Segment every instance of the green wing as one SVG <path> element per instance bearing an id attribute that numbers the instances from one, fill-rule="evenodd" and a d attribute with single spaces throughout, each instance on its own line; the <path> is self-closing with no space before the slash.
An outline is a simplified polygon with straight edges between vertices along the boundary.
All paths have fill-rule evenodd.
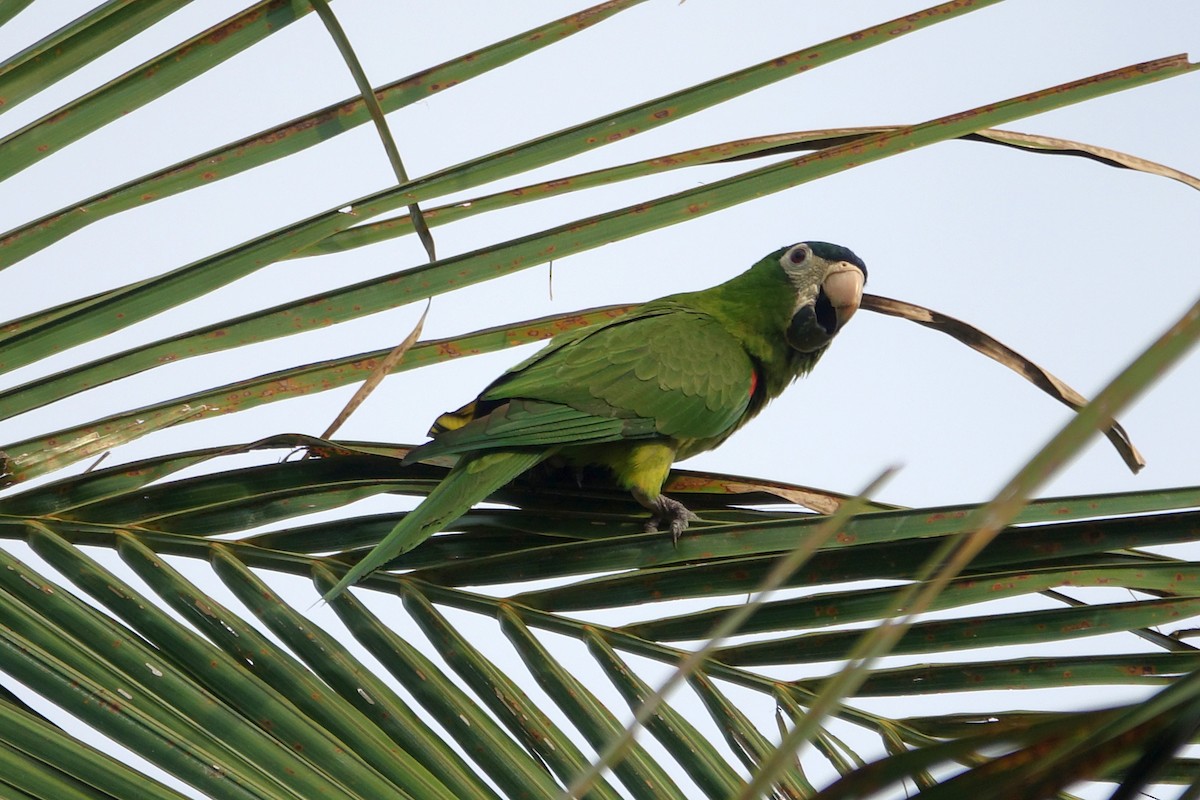
<path id="1" fill-rule="evenodd" d="M 478 416 L 460 428 L 440 433 L 435 440 L 413 452 L 418 458 L 496 448 L 577 445 L 656 437 L 703 438 L 719 436 L 734 427 L 746 411 L 756 380 L 754 364 L 739 342 L 713 318 L 684 306 L 658 303 L 628 317 L 559 338 L 548 347 L 500 377 L 477 400 Z"/>

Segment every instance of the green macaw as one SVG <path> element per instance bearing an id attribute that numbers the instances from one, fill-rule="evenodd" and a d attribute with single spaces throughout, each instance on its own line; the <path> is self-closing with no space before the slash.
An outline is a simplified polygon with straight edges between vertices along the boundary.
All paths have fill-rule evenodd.
<path id="1" fill-rule="evenodd" d="M 447 454 L 460 457 L 445 479 L 326 594 L 326 600 L 453 522 L 471 507 L 528 469 L 553 456 L 574 468 L 602 466 L 652 514 L 647 530 L 666 529 L 675 541 L 695 517 L 682 503 L 660 493 L 673 461 L 715 448 L 814 365 L 859 306 L 866 277 L 865 262 L 843 246 L 813 241 L 782 248 L 764 257 L 741 275 L 710 289 L 673 295 L 650 301 L 622 317 L 555 337 L 550 344 L 491 383 L 471 403 L 439 417 L 430 431 L 431 441 L 408 453 L 405 464 Z"/>

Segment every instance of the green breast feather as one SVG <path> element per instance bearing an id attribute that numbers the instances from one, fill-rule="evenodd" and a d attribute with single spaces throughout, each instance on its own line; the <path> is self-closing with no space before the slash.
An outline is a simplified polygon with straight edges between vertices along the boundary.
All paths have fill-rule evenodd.
<path id="1" fill-rule="evenodd" d="M 822 242 L 802 242 L 769 254 L 739 276 L 709 290 L 673 295 L 645 304 L 623 318 L 557 337 L 552 343 L 490 384 L 474 401 L 439 418 L 431 432 L 432 440 L 408 453 L 406 464 L 442 455 L 460 456 L 448 476 L 325 596 L 330 597 L 453 522 L 476 503 L 542 461 L 556 456 L 575 466 L 602 465 L 652 513 L 647 529 L 667 529 L 675 540 L 695 516 L 679 502 L 660 493 L 672 461 L 715 447 L 812 366 L 858 307 L 867 272 L 864 263 L 848 249 Z"/>

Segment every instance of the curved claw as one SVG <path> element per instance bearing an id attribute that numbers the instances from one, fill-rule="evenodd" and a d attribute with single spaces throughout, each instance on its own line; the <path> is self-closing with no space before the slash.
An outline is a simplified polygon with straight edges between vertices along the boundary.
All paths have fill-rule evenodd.
<path id="1" fill-rule="evenodd" d="M 690 522 L 699 520 L 699 517 L 692 512 L 680 502 L 664 495 L 659 495 L 651 501 L 653 515 L 643 528 L 647 532 L 656 532 L 664 529 L 662 524 L 666 522 L 666 529 L 671 532 L 673 545 L 677 546 L 680 536 L 688 527 Z"/>

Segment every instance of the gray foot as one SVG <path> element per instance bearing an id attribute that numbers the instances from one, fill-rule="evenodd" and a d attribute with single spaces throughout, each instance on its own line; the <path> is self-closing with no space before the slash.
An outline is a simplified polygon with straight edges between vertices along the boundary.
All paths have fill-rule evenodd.
<path id="1" fill-rule="evenodd" d="M 700 519 L 680 502 L 664 495 L 659 495 L 648 504 L 652 511 L 652 516 L 645 526 L 644 531 L 650 532 L 669 530 L 672 536 L 672 542 L 676 547 L 680 536 L 688 527 L 690 522 Z"/>

